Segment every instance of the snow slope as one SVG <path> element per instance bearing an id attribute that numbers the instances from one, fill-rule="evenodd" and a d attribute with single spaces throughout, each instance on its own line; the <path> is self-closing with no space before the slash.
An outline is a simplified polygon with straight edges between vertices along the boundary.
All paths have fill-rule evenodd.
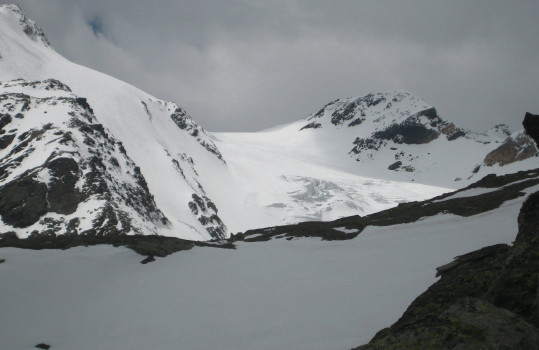
<path id="1" fill-rule="evenodd" d="M 360 169 L 345 168 L 350 161 L 347 156 L 341 157 L 331 157 L 331 150 L 320 148 L 319 140 L 299 137 L 294 126 L 274 131 L 251 133 L 215 133 L 217 145 L 227 160 L 227 165 L 238 184 L 235 191 L 236 196 L 251 205 L 245 205 L 240 213 L 242 217 L 232 221 L 239 221 L 243 223 L 239 230 L 257 227 L 262 227 L 316 220 L 332 220 L 349 215 L 365 215 L 395 206 L 399 203 L 425 199 L 450 191 L 446 188 L 396 181 L 380 180 L 375 177 L 359 176 Z M 226 205 L 219 206 L 220 196 L 214 196 L 223 216 L 234 215 L 226 213 Z M 327 142 L 331 145 L 339 144 L 334 142 Z"/>
<path id="2" fill-rule="evenodd" d="M 208 174 L 206 181 L 212 181 L 212 175 L 226 171 L 225 162 L 209 136 L 177 105 L 157 99 L 130 85 L 108 76 L 70 62 L 55 52 L 49 45 L 41 30 L 14 5 L 2 5 L 0 9 L 0 54 L 0 81 L 8 82 L 19 78 L 27 82 L 42 81 L 53 78 L 67 85 L 75 96 L 86 98 L 97 120 L 114 137 L 122 143 L 128 155 L 140 170 L 158 207 L 169 221 L 168 225 L 157 228 L 155 233 L 198 240 L 227 235 L 226 227 L 218 221 L 211 222 L 215 213 L 208 205 L 211 201 L 205 192 L 197 172 Z M 201 212 L 205 209 L 209 212 L 203 220 Z M 194 213 L 193 204 L 196 208 L 198 215 Z"/>
<path id="3" fill-rule="evenodd" d="M 237 249 L 199 248 L 177 253 L 146 265 L 138 263 L 143 258 L 127 249 L 104 246 L 72 248 L 64 251 L 48 250 L 34 251 L 11 248 L 0 248 L 0 258 L 7 260 L 1 264 L 0 307 L 0 346 L 7 349 L 31 348 L 38 343 L 50 344 L 53 349 L 172 349 L 346 349 L 368 342 L 375 332 L 397 320 L 413 299 L 435 281 L 435 268 L 450 261 L 453 257 L 487 245 L 512 242 L 517 232 L 517 215 L 525 196 L 506 202 L 494 210 L 470 217 L 441 214 L 412 223 L 383 227 L 369 227 L 354 239 L 343 241 L 322 241 L 316 238 L 276 239 L 265 242 L 237 243 Z M 537 185 L 524 191 L 529 193 L 539 190 Z M 459 196 L 474 196 L 474 192 L 469 191 Z"/>
<path id="4" fill-rule="evenodd" d="M 352 98 L 334 100 L 306 118 L 290 124 L 262 132 L 239 135 L 227 134 L 216 134 L 219 138 L 223 137 L 229 143 L 238 142 L 238 149 L 249 146 L 247 142 L 263 143 L 267 148 L 285 149 L 331 168 L 367 177 L 394 181 L 413 182 L 454 189 L 463 187 L 490 173 L 502 174 L 534 168 L 537 157 L 536 152 L 526 153 L 526 157 L 520 156 L 519 150 L 502 166 L 498 164 L 487 166 L 484 161 L 486 155 L 513 138 L 505 125 L 497 125 L 483 134 L 463 129 L 439 116 L 436 109 L 412 94 L 405 92 L 391 91 Z M 529 138 L 525 145 L 537 150 Z M 518 146 L 513 142 L 514 147 L 521 147 L 524 143 Z M 394 164 L 395 169 L 387 169 Z M 234 154 L 227 154 L 230 159 Z"/>
<path id="5" fill-rule="evenodd" d="M 505 125 L 497 125 L 483 134 L 463 129 L 441 118 L 434 108 L 410 93 L 393 91 L 333 101 L 305 119 L 259 132 L 249 133 L 214 133 L 217 145 L 227 160 L 229 168 L 240 184 L 238 191 L 254 205 L 246 207 L 244 220 L 252 220 L 266 226 L 312 220 L 330 220 L 349 215 L 365 215 L 391 207 L 400 202 L 426 199 L 453 189 L 462 188 L 490 173 L 503 174 L 535 168 L 537 159 L 537 149 L 531 139 L 519 132 L 512 135 Z M 387 168 L 394 164 L 398 164 L 394 170 Z"/>
<path id="6" fill-rule="evenodd" d="M 91 149 L 106 169 L 102 175 L 115 178 L 106 186 L 112 197 L 124 197 L 124 202 L 95 203 L 80 201 L 81 208 L 67 217 L 49 207 L 45 210 L 58 222 L 52 231 L 47 228 L 49 217 L 42 216 L 33 227 L 3 223 L 0 230 L 16 232 L 21 238 L 36 232 L 65 233 L 72 219 L 82 222 L 76 232 L 86 232 L 96 221 L 95 210 L 102 212 L 106 206 L 114 208 L 116 220 L 125 224 L 109 224 L 122 233 L 158 234 L 196 240 L 227 237 L 230 233 L 265 226 L 294 223 L 307 220 L 330 220 L 349 215 L 365 215 L 408 201 L 422 200 L 462 186 L 490 172 L 503 173 L 532 167 L 534 157 L 505 165 L 481 166 L 485 155 L 500 145 L 509 132 L 501 126 L 485 134 L 469 132 L 439 118 L 434 108 L 411 94 L 398 92 L 372 94 L 362 97 L 334 101 L 306 119 L 259 133 L 208 133 L 191 119 L 184 110 L 174 103 L 160 100 L 122 81 L 70 62 L 54 51 L 40 28 L 14 5 L 0 5 L 0 93 L 3 97 L 2 113 L 9 115 L 11 121 L 0 133 L 0 144 L 11 140 L 8 148 L 0 149 L 0 167 L 9 168 L 9 177 L 0 178 L 0 187 L 11 185 L 29 171 L 30 180 L 37 186 L 48 183 L 37 170 L 44 166 L 50 152 L 63 152 L 63 157 L 69 157 L 59 139 L 52 132 L 44 134 L 39 142 L 48 146 L 38 152 L 28 148 L 21 137 L 51 122 L 58 128 L 51 116 L 63 116 L 57 120 L 67 134 L 73 111 L 50 103 L 45 110 L 37 106 L 45 99 L 83 99 L 88 106 L 92 128 L 102 128 L 102 135 L 118 148 Z M 131 191 L 118 192 L 133 183 L 131 174 L 137 174 L 151 208 L 155 206 L 155 216 L 145 218 L 141 206 L 126 204 Z M 16 94 L 23 94 L 25 99 L 36 101 L 28 112 L 12 108 Z M 35 162 L 17 163 L 11 153 L 14 148 Z M 47 82 L 52 79 L 67 87 L 67 92 L 47 88 Z M 89 154 L 88 144 L 76 143 L 75 152 Z M 0 202 L 0 211 L 11 210 L 14 204 L 5 205 Z M 123 166 L 115 167 L 113 158 L 121 158 Z M 397 161 L 402 163 L 394 171 L 387 168 Z M 82 132 L 80 138 L 92 138 Z"/>
<path id="7" fill-rule="evenodd" d="M 93 123 L 102 125 L 106 133 L 124 148 L 126 154 L 133 162 L 132 169 L 122 168 L 117 183 L 125 182 L 125 173 L 138 168 L 158 209 L 166 219 L 167 224 L 150 229 L 152 222 L 133 221 L 133 228 L 127 233 L 159 234 L 198 240 L 223 237 L 232 232 L 279 223 L 290 223 L 314 219 L 332 219 L 348 215 L 369 213 L 390 207 L 404 201 L 423 199 L 442 192 L 447 189 L 400 183 L 391 183 L 357 176 L 355 172 L 333 170 L 333 164 L 325 164 L 325 152 L 315 153 L 312 149 L 275 145 L 268 149 L 265 134 L 261 133 L 262 141 L 254 145 L 238 134 L 237 138 L 224 135 L 214 136 L 204 131 L 176 104 L 159 100 L 130 85 L 108 76 L 75 64 L 62 57 L 51 48 L 42 31 L 14 5 L 2 5 L 0 9 L 0 81 L 5 82 L 0 88 L 2 94 L 23 93 L 33 98 L 63 96 L 45 88 L 44 82 L 53 78 L 68 87 L 71 98 L 85 98 L 94 117 Z M 29 129 L 39 128 L 41 120 L 49 120 L 51 114 L 63 114 L 69 120 L 68 111 L 56 110 L 54 106 L 49 106 L 49 115 L 41 113 L 38 119 L 25 118 L 25 127 L 17 126 L 16 137 Z M 16 232 L 24 238 L 35 230 L 41 232 L 39 226 L 22 229 L 5 226 L 3 230 Z M 32 167 L 22 165 L 13 169 L 7 182 Z M 13 90 L 17 84 L 27 86 L 24 90 Z M 224 140 L 216 146 L 214 137 Z M 227 149 L 224 157 L 219 148 Z M 48 149 L 55 149 L 60 146 L 53 144 Z M 63 227 L 57 226 L 57 232 L 63 232 Z M 4 149 L 2 156 L 10 152 Z"/>

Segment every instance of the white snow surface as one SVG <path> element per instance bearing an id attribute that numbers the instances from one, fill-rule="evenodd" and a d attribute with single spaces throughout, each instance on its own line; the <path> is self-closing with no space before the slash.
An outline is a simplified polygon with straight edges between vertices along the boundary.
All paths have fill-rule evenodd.
<path id="1" fill-rule="evenodd" d="M 426 199 L 450 191 L 446 188 L 398 181 L 382 180 L 358 175 L 361 171 L 357 164 L 344 153 L 332 153 L 331 149 L 323 149 L 321 143 L 311 134 L 304 137 L 298 133 L 297 122 L 277 130 L 252 133 L 215 133 L 216 143 L 227 162 L 231 177 L 226 180 L 236 183 L 229 186 L 221 187 L 222 192 L 213 185 L 222 186 L 222 182 L 204 184 L 220 209 L 220 215 L 235 225 L 227 224 L 237 230 L 316 220 L 332 220 L 349 215 L 365 215 L 396 206 L 398 203 Z M 234 197 L 230 198 L 229 188 L 234 188 Z"/>
<path id="2" fill-rule="evenodd" d="M 525 196 L 505 203 L 498 209 L 468 218 L 443 214 L 413 223 L 386 227 L 369 227 L 352 241 L 322 241 L 314 238 L 293 240 L 275 239 L 266 242 L 238 243 L 238 249 L 198 248 L 177 253 L 146 265 L 140 264 L 142 257 L 127 249 L 107 246 L 79 247 L 63 251 L 51 250 L 34 251 L 11 248 L 0 248 L 0 258 L 7 260 L 0 265 L 0 310 L 0 347 L 4 349 L 29 349 L 42 341 L 57 350 L 129 349 L 133 350 L 160 349 L 348 349 L 368 342 L 378 330 L 395 322 L 413 299 L 436 281 L 435 268 L 451 261 L 454 257 L 488 245 L 512 242 L 517 232 L 517 215 Z M 536 186 L 526 191 L 530 193 L 537 190 Z"/>
<path id="3" fill-rule="evenodd" d="M 0 81 L 5 82 L 21 78 L 27 81 L 38 81 L 53 78 L 69 86 L 74 95 L 86 98 L 97 119 L 115 138 L 122 142 L 128 156 L 139 167 L 157 206 L 172 223 L 150 230 L 139 228 L 143 233 L 164 235 L 205 241 L 211 237 L 189 206 L 193 194 L 212 200 L 218 209 L 218 214 L 228 229 L 225 234 L 261 227 L 311 220 L 330 220 L 350 215 L 364 215 L 395 206 L 401 202 L 425 199 L 466 185 L 491 172 L 505 173 L 534 167 L 535 159 L 511 164 L 507 166 L 480 167 L 479 173 L 473 174 L 472 169 L 482 162 L 484 155 L 497 146 L 506 133 L 497 131 L 447 142 L 443 136 L 425 145 L 398 145 L 398 151 L 385 147 L 373 155 L 367 151 L 356 159 L 349 153 L 356 137 L 367 137 L 378 130 L 431 106 L 409 93 L 395 91 L 375 94 L 374 98 L 383 97 L 390 103 L 380 103 L 372 107 L 358 106 L 357 112 L 365 114 L 365 121 L 353 127 L 330 124 L 331 114 L 360 99 L 354 98 L 334 101 L 326 106 L 323 114 L 257 133 L 207 133 L 186 115 L 186 126 L 183 130 L 171 120 L 171 114 L 180 108 L 174 103 L 162 101 L 122 81 L 73 63 L 56 53 L 33 22 L 22 15 L 18 7 L 0 5 Z M 396 153 L 403 151 L 403 166 L 413 162 L 414 172 L 390 171 L 386 168 L 396 160 Z M 321 122 L 322 128 L 299 130 L 310 122 Z M 44 93 L 38 89 L 23 91 L 33 97 L 41 97 Z M 31 37 L 23 32 L 23 26 L 33 28 Z M 15 92 L 4 83 L 0 92 Z"/>
<path id="4" fill-rule="evenodd" d="M 169 116 L 179 107 L 173 103 L 162 101 L 124 82 L 68 61 L 41 40 L 36 40 L 24 34 L 21 21 L 29 21 L 14 6 L 0 6 L 0 81 L 7 82 L 17 79 L 37 81 L 53 78 L 69 86 L 74 95 L 86 98 L 98 121 L 123 144 L 128 156 L 139 166 L 158 207 L 172 224 L 146 232 L 197 240 L 210 239 L 209 235 L 188 206 L 193 194 L 207 197 L 216 204 L 221 218 L 231 233 L 258 227 L 312 220 L 330 220 L 349 215 L 367 214 L 393 206 L 405 201 L 424 199 L 448 191 L 444 188 L 378 180 L 360 176 L 361 171 L 349 165 L 354 162 L 343 152 L 337 158 L 330 148 L 324 149 L 314 140 L 297 137 L 298 128 L 293 127 L 278 133 L 232 134 L 208 134 L 188 117 L 189 128 L 198 128 L 198 139 L 176 125 Z M 16 90 L 5 83 L 1 88 L 5 93 L 23 92 L 35 97 L 43 97 L 44 92 L 39 89 Z M 215 138 L 221 139 L 217 144 L 223 155 L 224 162 L 206 149 L 203 144 L 213 144 Z M 327 157 L 335 157 L 341 163 L 349 166 L 343 171 L 336 162 L 327 163 Z"/>

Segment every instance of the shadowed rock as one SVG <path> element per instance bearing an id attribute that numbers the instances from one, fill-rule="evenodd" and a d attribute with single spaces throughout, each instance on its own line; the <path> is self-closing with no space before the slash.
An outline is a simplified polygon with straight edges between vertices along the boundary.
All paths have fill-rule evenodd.
<path id="1" fill-rule="evenodd" d="M 539 115 L 535 115 L 530 113 L 526 113 L 523 123 L 523 125 L 528 135 L 533 138 L 537 145 L 538 143 L 539 145 Z"/>

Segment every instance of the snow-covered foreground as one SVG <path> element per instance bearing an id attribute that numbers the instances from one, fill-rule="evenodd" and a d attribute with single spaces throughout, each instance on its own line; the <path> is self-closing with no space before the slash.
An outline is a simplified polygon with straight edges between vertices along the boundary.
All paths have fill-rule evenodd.
<path id="1" fill-rule="evenodd" d="M 142 257 L 125 248 L 102 246 L 55 251 L 51 250 L 34 251 L 11 248 L 0 249 L 0 258 L 7 260 L 0 265 L 0 310 L 0 349 L 29 349 L 41 342 L 52 345 L 53 349 L 346 349 L 368 342 L 375 332 L 397 320 L 412 300 L 435 281 L 435 268 L 450 261 L 455 256 L 495 243 L 510 243 L 516 237 L 518 212 L 525 196 L 504 204 L 496 210 L 467 218 L 450 215 L 440 215 L 410 224 L 386 227 L 369 227 L 356 238 L 348 241 L 322 241 L 313 238 L 292 240 L 276 239 L 267 242 L 237 243 L 238 249 L 198 248 L 177 253 L 146 265 L 140 264 Z"/>

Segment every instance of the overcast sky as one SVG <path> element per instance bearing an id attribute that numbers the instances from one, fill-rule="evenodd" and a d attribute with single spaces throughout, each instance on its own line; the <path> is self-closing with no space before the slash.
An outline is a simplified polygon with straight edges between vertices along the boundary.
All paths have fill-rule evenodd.
<path id="1" fill-rule="evenodd" d="M 160 98 L 177 102 L 201 125 L 211 131 L 253 131 L 296 120 L 316 111 L 331 100 L 381 91 L 402 90 L 412 92 L 437 108 L 441 116 L 468 128 L 482 130 L 502 121 L 519 130 L 525 111 L 539 113 L 539 0 L 487 1 L 382 0 L 363 1 L 239 0 L 159 0 L 19 0 L 22 10 L 42 27 L 56 50 L 71 60 L 124 80 Z"/>

